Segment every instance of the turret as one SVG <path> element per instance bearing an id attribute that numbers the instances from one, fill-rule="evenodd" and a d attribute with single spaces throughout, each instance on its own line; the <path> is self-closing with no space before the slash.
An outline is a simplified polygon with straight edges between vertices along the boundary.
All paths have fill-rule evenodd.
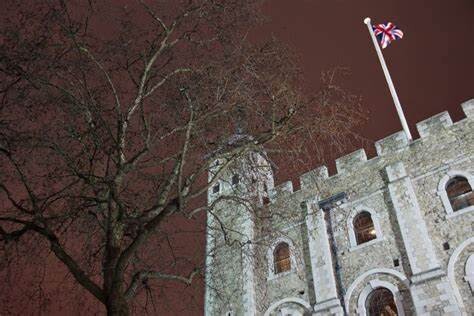
<path id="1" fill-rule="evenodd" d="M 208 199 L 206 281 L 205 315 L 256 315 L 254 250 L 255 234 L 255 210 L 269 201 L 268 192 L 274 187 L 272 166 L 264 150 L 260 148 L 251 150 L 237 156 L 234 150 L 240 150 L 241 145 L 253 142 L 251 136 L 240 134 L 234 134 L 221 149 L 216 150 L 215 159 L 209 169 L 208 180 L 211 184 L 208 190 Z"/>
<path id="2" fill-rule="evenodd" d="M 268 193 L 274 186 L 272 167 L 264 151 L 252 151 L 238 158 L 228 157 L 219 158 L 214 161 L 209 169 L 208 178 L 209 182 L 214 182 L 210 187 L 208 191 L 208 205 L 210 205 L 220 197 L 227 197 L 234 196 L 254 202 L 260 205 L 266 203 L 268 197 Z"/>

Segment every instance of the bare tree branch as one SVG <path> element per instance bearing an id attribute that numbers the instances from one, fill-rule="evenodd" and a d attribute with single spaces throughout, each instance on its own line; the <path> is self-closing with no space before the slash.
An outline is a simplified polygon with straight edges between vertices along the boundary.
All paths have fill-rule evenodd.
<path id="1" fill-rule="evenodd" d="M 150 279 L 155 279 L 168 280 L 180 282 L 189 285 L 191 284 L 196 275 L 200 273 L 200 269 L 194 269 L 187 277 L 159 272 L 155 271 L 139 271 L 133 276 L 132 281 L 129 286 L 125 292 L 125 296 L 128 300 L 135 296 L 139 286 L 140 286 L 140 283 L 143 283 Z"/>

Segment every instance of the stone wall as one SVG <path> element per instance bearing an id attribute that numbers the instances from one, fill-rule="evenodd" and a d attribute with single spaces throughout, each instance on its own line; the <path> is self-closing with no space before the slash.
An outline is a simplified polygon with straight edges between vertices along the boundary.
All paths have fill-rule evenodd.
<path id="1" fill-rule="evenodd" d="M 474 174 L 474 99 L 462 104 L 466 118 L 454 124 L 446 111 L 416 124 L 421 138 L 410 143 L 401 131 L 376 142 L 377 156 L 368 160 L 364 150 L 359 150 L 336 160 L 337 173 L 330 176 L 325 166 L 309 171 L 300 177 L 301 190 L 294 192 L 290 181 L 269 190 L 271 203 L 262 210 L 272 215 L 267 221 L 260 222 L 254 227 L 255 259 L 254 263 L 256 314 L 279 315 L 283 312 L 294 310 L 294 315 L 311 314 L 365 314 L 364 298 L 376 287 L 386 287 L 394 294 L 400 314 L 454 315 L 474 313 L 472 290 L 465 279 L 465 263 L 473 251 L 474 207 L 450 213 L 442 194 L 444 181 L 455 175 L 462 175 L 471 179 Z M 279 276 L 270 275 L 269 254 L 279 239 L 291 240 L 296 269 Z M 353 218 L 362 210 L 369 211 L 374 222 L 377 238 L 361 245 L 356 244 L 352 230 Z M 345 193 L 346 198 L 325 211 L 321 210 L 318 203 L 341 192 Z"/>

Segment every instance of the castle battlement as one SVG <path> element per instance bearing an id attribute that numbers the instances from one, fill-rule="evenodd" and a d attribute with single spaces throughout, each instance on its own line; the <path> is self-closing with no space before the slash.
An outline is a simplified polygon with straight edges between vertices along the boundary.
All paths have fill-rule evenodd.
<path id="1" fill-rule="evenodd" d="M 422 121 L 416 124 L 416 126 L 421 138 L 424 138 L 439 131 L 452 125 L 453 123 L 451 118 L 448 112 L 444 111 L 445 112 L 440 113 Z"/>
<path id="2" fill-rule="evenodd" d="M 466 117 L 454 123 L 448 112 L 439 113 L 416 124 L 420 137 L 410 142 L 404 132 L 399 131 L 375 142 L 376 155 L 369 159 L 364 148 L 335 159 L 336 173 L 330 175 L 324 164 L 299 176 L 300 189 L 296 190 L 290 180 L 273 187 L 273 174 L 270 168 L 256 180 L 248 184 L 260 184 L 262 208 L 253 215 L 247 207 L 224 199 L 214 213 L 208 217 L 207 264 L 207 301 L 206 315 L 278 316 L 283 315 L 363 315 L 384 313 L 398 315 L 470 315 L 474 309 L 472 298 L 474 290 L 474 239 L 472 233 L 474 222 L 474 98 L 461 104 Z M 222 193 L 231 192 L 231 174 L 222 183 Z M 248 192 L 257 196 L 260 191 L 251 186 Z M 245 172 L 249 170 L 243 163 L 243 168 L 232 172 Z"/>
<path id="3" fill-rule="evenodd" d="M 402 150 L 409 145 L 408 139 L 404 131 L 400 131 L 393 134 L 375 142 L 376 151 L 378 156 L 382 156 L 389 155 Z"/>
<path id="4" fill-rule="evenodd" d="M 319 167 L 311 170 L 305 173 L 301 176 L 300 175 L 300 180 L 301 188 L 305 190 L 313 183 L 318 182 L 324 181 L 324 180 L 329 178 L 329 174 L 328 169 L 326 166 L 321 166 Z"/>
<path id="5" fill-rule="evenodd" d="M 345 173 L 357 168 L 361 165 L 365 163 L 367 160 L 367 156 L 364 149 L 359 149 L 351 153 L 341 157 L 335 160 L 337 172 L 341 174 Z"/>
<path id="6" fill-rule="evenodd" d="M 275 201 L 276 197 L 281 198 L 281 197 L 289 195 L 293 193 L 293 185 L 291 181 L 286 181 L 269 190 L 269 193 L 270 201 Z"/>
<path id="7" fill-rule="evenodd" d="M 367 154 L 363 148 L 338 158 L 335 161 L 337 173 L 329 175 L 328 168 L 323 165 L 302 174 L 299 178 L 301 190 L 306 191 L 312 189 L 318 184 L 323 184 L 326 180 L 341 176 L 348 175 L 370 164 L 372 165 L 381 159 L 388 159 L 408 149 L 410 145 L 424 141 L 441 135 L 448 129 L 455 125 L 464 121 L 468 121 L 474 119 L 474 99 L 471 99 L 461 104 L 466 117 L 455 124 L 447 111 L 442 112 L 417 123 L 416 127 L 420 135 L 420 138 L 410 143 L 406 135 L 403 131 L 399 131 L 375 142 L 375 146 L 377 155 L 371 159 L 367 159 Z M 293 185 L 291 181 L 286 181 L 272 188 L 269 193 L 271 203 L 297 192 L 293 192 Z"/>
<path id="8" fill-rule="evenodd" d="M 470 118 L 474 117 L 474 99 L 471 99 L 467 101 L 462 103 L 461 105 L 466 116 L 466 117 Z"/>

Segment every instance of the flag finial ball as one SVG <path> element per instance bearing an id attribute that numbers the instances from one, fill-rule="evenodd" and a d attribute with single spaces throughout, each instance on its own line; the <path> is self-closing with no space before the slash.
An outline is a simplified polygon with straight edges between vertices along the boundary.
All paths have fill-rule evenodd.
<path id="1" fill-rule="evenodd" d="M 364 23 L 366 24 L 370 24 L 371 20 L 369 17 L 367 17 L 364 19 Z"/>

